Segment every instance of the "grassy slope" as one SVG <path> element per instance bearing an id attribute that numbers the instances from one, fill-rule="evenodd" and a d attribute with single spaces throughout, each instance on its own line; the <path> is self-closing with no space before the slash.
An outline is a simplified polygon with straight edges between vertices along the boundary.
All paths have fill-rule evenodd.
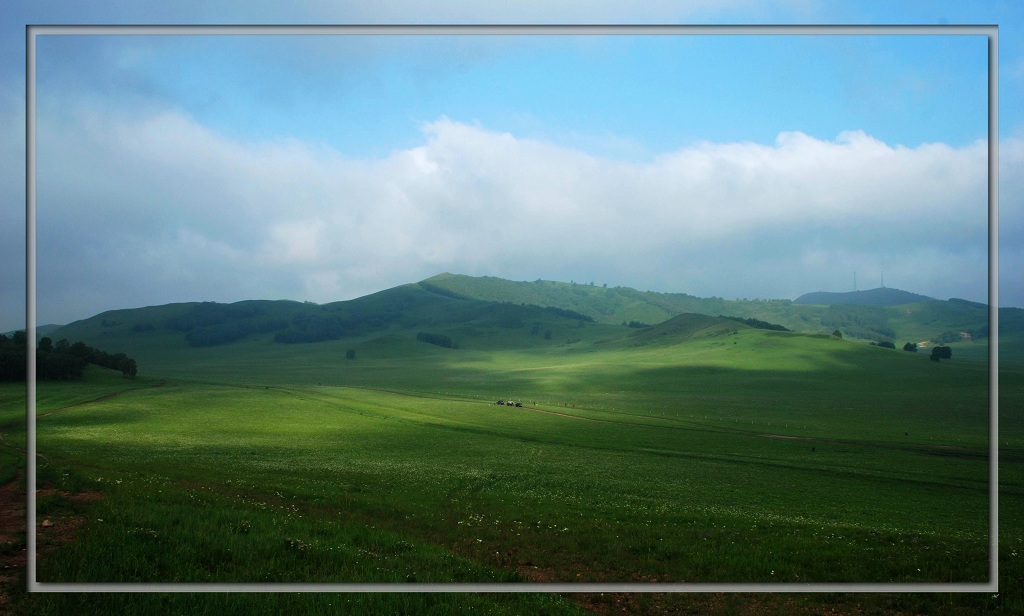
<path id="1" fill-rule="evenodd" d="M 482 302 L 505 304 L 504 308 L 491 306 L 491 310 L 510 310 L 508 304 L 558 307 L 589 315 L 599 323 L 616 324 L 631 321 L 656 324 L 682 313 L 719 314 L 758 319 L 783 325 L 795 331 L 807 333 L 829 333 L 836 327 L 821 323 L 828 313 L 828 306 L 801 305 L 785 300 L 730 301 L 719 298 L 699 298 L 683 294 L 642 292 L 623 287 L 607 288 L 549 281 L 515 282 L 497 278 L 442 274 L 417 284 L 405 285 L 347 302 L 338 302 L 321 306 L 282 301 L 241 302 L 235 306 L 258 305 L 268 314 L 290 322 L 297 315 L 373 315 L 397 310 L 407 317 L 395 325 L 404 327 L 449 322 L 456 318 L 480 318 L 476 315 L 466 316 L 467 305 Z M 164 324 L 193 307 L 195 303 L 113 311 L 71 324 L 51 333 L 51 337 L 81 340 L 110 352 L 130 352 L 139 333 L 131 330 L 135 326 L 156 325 L 156 330 L 143 334 L 152 337 L 165 336 L 160 344 L 176 345 L 183 334 L 165 329 Z M 936 338 L 947 332 L 975 331 L 987 324 L 987 310 L 980 304 L 952 301 L 930 301 L 885 308 L 886 326 L 895 331 L 897 346 Z M 1024 361 L 1024 311 L 1016 309 L 1001 309 L 1002 360 L 1019 363 Z M 983 361 L 987 354 L 987 339 L 973 340 L 952 343 L 957 358 Z M 466 298 L 460 304 L 454 297 Z M 452 313 L 453 306 L 462 306 Z"/>
<path id="2" fill-rule="evenodd" d="M 828 306 L 795 304 L 787 300 L 730 301 L 719 298 L 699 298 L 683 294 L 644 292 L 624 287 L 606 288 L 548 281 L 516 282 L 490 277 L 477 278 L 461 275 L 443 274 L 424 281 L 431 285 L 469 297 L 491 301 L 549 305 L 572 309 L 592 316 L 600 322 L 613 323 L 636 321 L 655 324 L 681 313 L 694 313 L 755 318 L 783 325 L 794 331 L 809 333 L 830 333 L 833 327 L 821 324 Z M 987 323 L 987 310 L 983 305 L 967 302 L 933 300 L 921 303 L 887 307 L 888 324 L 895 332 L 900 347 L 906 342 L 929 340 L 949 331 L 977 330 Z M 1002 329 L 1007 345 L 1005 357 L 1012 361 L 1024 359 L 1020 342 L 1024 321 L 1015 309 L 1002 309 Z M 966 359 L 982 360 L 987 352 L 986 341 L 971 343 L 953 343 L 955 350 L 962 351 Z"/>
<path id="3" fill-rule="evenodd" d="M 328 385 L 264 387 L 251 354 L 228 354 L 206 373 L 224 384 L 172 383 L 46 416 L 40 434 L 49 453 L 103 482 L 109 495 L 80 552 L 70 547 L 42 573 L 62 579 L 164 579 L 186 570 L 193 579 L 374 579 L 504 579 L 509 571 L 555 579 L 747 579 L 957 579 L 984 573 L 985 463 L 974 455 L 984 444 L 984 424 L 973 401 L 984 380 L 968 367 L 836 340 L 739 328 L 718 330 L 697 319 L 675 339 L 642 345 L 642 332 L 609 340 L 607 328 L 585 328 L 581 342 L 518 350 L 501 356 L 481 350 L 448 350 L 411 342 L 400 384 L 424 392 L 417 397 Z M 596 423 L 491 405 L 495 384 L 541 394 L 540 409 L 601 420 Z M 910 398 L 894 417 L 877 413 L 896 382 Z M 365 377 L 392 362 L 360 355 L 364 368 L 335 378 Z M 326 354 L 281 375 L 288 380 L 330 357 Z M 70 392 L 53 391 L 41 412 L 68 401 Z M 570 402 L 554 394 L 583 390 L 591 392 Z M 167 558 L 167 545 L 196 546 Z M 765 437 L 767 433 L 816 439 L 809 441 Z M 499 609 L 534 610 L 530 605 L 516 604 Z M 610 365 L 612 355 L 633 370 Z M 156 563 L 125 570 L 123 563 Z M 426 393 L 440 382 L 446 391 Z M 1007 445 L 1021 452 L 1017 437 Z"/>
<path id="4" fill-rule="evenodd" d="M 457 300 L 432 301 L 410 320 L 379 335 L 307 345 L 272 344 L 268 334 L 221 347 L 194 349 L 166 331 L 135 335 L 109 327 L 94 330 L 108 341 L 126 343 L 148 373 L 185 380 L 47 416 L 40 433 L 50 454 L 92 476 L 122 480 L 108 487 L 114 525 L 92 529 L 91 545 L 113 546 L 128 537 L 127 553 L 112 552 L 110 576 L 130 575 L 119 563 L 158 553 L 169 543 L 204 546 L 225 558 L 227 549 L 249 550 L 213 572 L 199 555 L 134 574 L 162 579 L 170 570 L 197 570 L 221 579 L 253 579 L 246 562 L 280 558 L 272 574 L 305 576 L 324 569 L 364 579 L 401 579 L 417 572 L 401 568 L 408 550 L 437 579 L 499 579 L 509 571 L 572 580 L 576 571 L 603 581 L 642 571 L 656 579 L 794 579 L 811 571 L 889 579 L 932 579 L 977 575 L 985 549 L 985 370 L 960 362 L 931 363 L 924 357 L 820 337 L 766 332 L 702 317 L 684 317 L 648 330 L 578 322 L 518 306 L 485 307 Z M 1009 371 L 1002 381 L 1001 446 L 1005 456 L 1023 458 L 1021 373 Z M 1021 472 L 1011 465 L 1001 475 L 1004 531 L 1021 525 Z M 95 574 L 88 551 L 70 551 L 49 574 L 66 580 Z M 71 384 L 46 384 L 39 412 L 94 395 Z M 544 410 L 598 420 L 594 422 L 492 406 L 498 397 L 535 402 Z M 422 327 L 456 337 L 462 349 L 443 349 L 414 341 Z M 300 560 L 311 555 L 274 552 L 296 537 L 318 553 L 309 569 Z M 237 544 L 239 520 L 249 520 L 253 538 L 279 548 Z M 221 514 L 203 522 L 188 512 L 196 497 Z M 125 505 L 140 496 L 168 501 L 157 508 Z M 1002 542 L 1007 552 L 1024 547 L 1016 533 Z M 531 333 L 534 321 L 553 332 L 550 341 Z M 349 386 L 389 388 L 419 397 L 356 389 Z M 168 517 L 188 521 L 179 531 L 162 527 Z M 232 537 L 227 543 L 206 539 L 219 534 Z M 357 350 L 357 360 L 344 360 L 348 348 Z M 780 566 L 778 553 L 797 554 Z"/>

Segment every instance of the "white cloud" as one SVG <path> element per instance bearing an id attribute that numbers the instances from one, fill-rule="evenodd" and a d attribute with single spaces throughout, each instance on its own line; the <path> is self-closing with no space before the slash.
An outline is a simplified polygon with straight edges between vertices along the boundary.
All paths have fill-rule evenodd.
<path id="1" fill-rule="evenodd" d="M 579 150 L 442 118 L 423 126 L 424 143 L 377 160 L 350 160 L 331 150 L 294 141 L 242 143 L 224 137 L 173 111 L 132 118 L 93 113 L 41 119 L 39 133 L 39 263 L 77 259 L 77 281 L 40 271 L 49 291 L 40 301 L 40 315 L 66 305 L 76 286 L 109 286 L 108 306 L 77 306 L 78 314 L 54 314 L 53 319 L 81 318 L 105 308 L 200 299 L 234 300 L 265 297 L 334 301 L 409 282 L 446 270 L 519 279 L 566 278 L 730 297 L 790 297 L 850 278 L 853 270 L 883 267 L 892 272 L 891 285 L 941 297 L 975 292 L 983 279 L 986 230 L 986 144 L 956 148 L 934 143 L 912 148 L 890 146 L 855 130 L 825 142 L 800 133 L 781 133 L 775 143 L 703 143 L 639 163 L 602 158 Z M 1002 147 L 1016 157 L 1022 149 L 1018 139 Z M 131 252 L 131 268 L 121 268 L 126 250 Z M 150 296 L 130 297 L 133 287 Z M 117 270 L 116 285 L 107 273 Z"/>

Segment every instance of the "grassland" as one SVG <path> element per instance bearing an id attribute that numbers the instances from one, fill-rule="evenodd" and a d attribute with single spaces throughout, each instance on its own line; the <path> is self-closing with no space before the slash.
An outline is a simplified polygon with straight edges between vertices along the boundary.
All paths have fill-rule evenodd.
<path id="1" fill-rule="evenodd" d="M 38 578 L 44 582 L 242 581 L 247 582 L 650 582 L 984 582 L 988 574 L 988 368 L 980 362 L 930 362 L 926 357 L 820 336 L 768 332 L 704 317 L 685 317 L 643 331 L 533 314 L 516 327 L 516 306 L 475 318 L 419 321 L 462 342 L 457 351 L 415 341 L 416 327 L 318 344 L 275 345 L 268 334 L 217 347 L 192 348 L 165 331 L 139 336 L 130 351 L 145 375 L 133 381 L 93 368 L 81 383 L 40 383 L 37 416 L 41 480 L 70 492 L 100 490 L 104 498 L 83 509 L 59 493 L 40 501 L 40 517 L 83 518 L 76 540 L 42 558 Z M 131 610 L 246 613 L 262 610 L 316 613 L 341 609 L 366 613 L 578 613 L 579 605 L 563 596 L 521 594 L 440 596 L 280 595 L 268 605 L 243 597 L 135 596 Z M 1006 464 L 1001 471 L 1002 574 L 1009 582 L 1021 576 L 1024 427 L 1019 410 L 1024 399 L 1024 375 L 1011 369 L 1002 376 L 1001 451 Z M 1024 608 L 1019 594 L 1001 597 L 973 596 L 869 599 L 869 610 L 910 612 Z M 0 388 L 0 423 L 9 442 L 21 445 L 17 387 Z M 51 614 L 70 609 L 64 598 L 43 595 L 23 599 L 22 609 Z M 635 611 L 693 609 L 678 596 L 660 607 L 640 601 L 625 606 Z M 114 598 L 87 601 L 96 614 L 112 608 Z M 523 401 L 524 408 L 496 406 L 496 399 Z M 531 334 L 532 318 L 552 336 Z M 793 605 L 765 600 L 782 614 Z"/>

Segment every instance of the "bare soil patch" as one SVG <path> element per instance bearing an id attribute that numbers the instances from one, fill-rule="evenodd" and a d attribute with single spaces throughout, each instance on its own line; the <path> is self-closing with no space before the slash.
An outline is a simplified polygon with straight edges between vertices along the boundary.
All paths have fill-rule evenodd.
<path id="1" fill-rule="evenodd" d="M 15 593 L 24 592 L 25 575 L 27 564 L 27 491 L 20 486 L 24 471 L 19 471 L 15 479 L 0 487 L 0 616 L 9 613 L 11 601 Z M 36 526 L 36 550 L 37 558 L 74 539 L 76 532 L 85 522 L 85 516 L 77 514 L 63 514 L 48 516 L 38 516 Z M 37 490 L 37 498 L 58 495 L 77 507 L 91 504 L 102 498 L 102 493 L 89 491 L 72 493 L 52 487 L 45 487 Z"/>
<path id="2" fill-rule="evenodd" d="M 71 541 L 74 537 L 75 532 L 85 521 L 85 515 L 65 514 L 63 515 L 37 515 L 36 530 L 36 548 L 37 556 L 51 551 L 58 546 Z M 84 492 L 72 493 L 50 487 L 37 490 L 37 499 L 57 494 L 77 507 L 92 504 L 103 497 L 101 492 Z"/>
<path id="3" fill-rule="evenodd" d="M 26 563 L 25 541 L 26 537 L 26 492 L 20 488 L 21 471 L 17 477 L 6 485 L 0 486 L 0 614 L 7 614 L 12 595 L 22 581 Z"/>

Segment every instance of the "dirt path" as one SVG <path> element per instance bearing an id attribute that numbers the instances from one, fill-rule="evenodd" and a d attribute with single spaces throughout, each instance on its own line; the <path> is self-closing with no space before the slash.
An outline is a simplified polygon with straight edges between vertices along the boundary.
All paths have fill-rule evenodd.
<path id="1" fill-rule="evenodd" d="M 767 438 L 805 441 L 809 441 L 824 442 L 825 439 L 806 437 L 797 436 L 766 433 L 754 434 Z"/>
<path id="2" fill-rule="evenodd" d="M 136 391 L 161 387 L 167 383 L 162 381 L 162 382 L 150 386 L 133 388 L 104 395 L 99 397 L 74 404 L 62 407 L 37 415 L 37 419 L 62 411 L 98 402 L 116 397 L 128 392 Z"/>
<path id="3" fill-rule="evenodd" d="M 601 420 L 577 416 L 539 409 L 539 408 L 523 406 L 523 410 L 553 415 L 584 421 L 588 421 L 602 423 L 620 423 L 606 420 Z"/>
<path id="4" fill-rule="evenodd" d="M 27 450 L 11 443 L 6 440 L 4 434 L 0 432 L 0 446 L 8 447 L 9 448 L 14 449 L 22 453 L 27 455 Z M 45 466 L 49 466 L 49 460 L 44 455 L 37 452 L 36 456 L 42 460 Z"/>

